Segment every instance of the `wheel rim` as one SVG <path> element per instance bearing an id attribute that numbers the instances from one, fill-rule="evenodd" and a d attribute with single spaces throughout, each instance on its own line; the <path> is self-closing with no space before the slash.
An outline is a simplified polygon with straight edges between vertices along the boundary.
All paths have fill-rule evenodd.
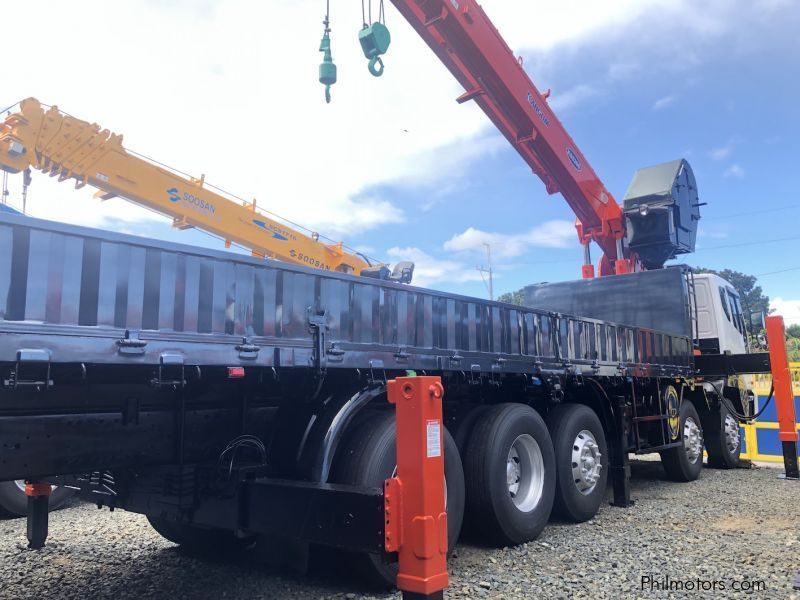
<path id="1" fill-rule="evenodd" d="M 26 489 L 26 484 L 25 480 L 22 479 L 14 480 L 15 484 L 21 492 L 25 493 Z M 55 485 L 51 485 L 52 490 L 56 490 L 59 486 Z"/>
<path id="2" fill-rule="evenodd" d="M 539 445 L 535 439 L 527 433 L 517 437 L 512 444 L 507 455 L 506 472 L 506 478 L 509 494 L 515 507 L 522 512 L 529 512 L 535 508 L 541 498 L 544 486 L 544 466 L 542 453 Z"/>
<path id="3" fill-rule="evenodd" d="M 696 463 L 702 453 L 703 440 L 702 439 L 701 429 L 692 417 L 687 417 L 684 422 L 683 431 L 684 448 L 690 463 Z"/>
<path id="4" fill-rule="evenodd" d="M 725 418 L 724 430 L 725 438 L 725 442 L 729 453 L 734 454 L 737 452 L 740 442 L 739 424 L 733 416 L 728 413 Z"/>
<path id="5" fill-rule="evenodd" d="M 577 434 L 572 447 L 572 468 L 573 480 L 578 490 L 585 495 L 589 495 L 596 488 L 602 467 L 601 460 L 602 455 L 595 436 L 588 430 L 582 430 Z"/>

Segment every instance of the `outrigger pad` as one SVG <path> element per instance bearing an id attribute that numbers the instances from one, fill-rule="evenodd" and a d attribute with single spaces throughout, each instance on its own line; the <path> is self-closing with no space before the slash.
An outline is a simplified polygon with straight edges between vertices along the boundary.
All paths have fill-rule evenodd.
<path id="1" fill-rule="evenodd" d="M 700 218 L 700 205 L 696 181 L 690 165 L 686 160 L 679 160 L 641 169 L 636 172 L 624 198 L 624 212 L 626 219 L 626 239 L 628 247 L 637 253 L 648 269 L 660 268 L 669 260 L 680 254 L 693 252 L 695 248 L 698 222 Z"/>

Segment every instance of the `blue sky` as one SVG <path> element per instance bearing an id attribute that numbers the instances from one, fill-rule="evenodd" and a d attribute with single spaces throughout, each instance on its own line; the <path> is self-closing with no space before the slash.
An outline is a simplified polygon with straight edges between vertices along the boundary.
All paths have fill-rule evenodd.
<path id="1" fill-rule="evenodd" d="M 124 134 L 127 146 L 193 173 L 206 172 L 212 182 L 245 197 L 259 196 L 259 204 L 381 258 L 417 260 L 421 284 L 454 292 L 485 296 L 487 291 L 475 267 L 486 263 L 482 241 L 493 243 L 496 294 L 535 282 L 578 278 L 582 253 L 570 225 L 573 216 L 561 196 L 547 196 L 543 186 L 474 106 L 455 104 L 458 86 L 392 7 L 387 10 L 394 39 L 383 80 L 371 80 L 349 30 L 357 18 L 356 2 L 334 4 L 334 54 L 341 74 L 332 106 L 325 106 L 315 80 L 322 1 L 158 3 L 141 0 L 113 5 L 87 1 L 71 15 L 36 9 L 45 42 L 5 75 L 2 105 L 31 94 Z M 606 2 L 487 0 L 481 4 L 519 55 L 539 89 L 552 88 L 551 104 L 602 179 L 620 202 L 635 169 L 684 156 L 693 166 L 704 203 L 697 252 L 684 260 L 690 264 L 762 275 L 759 282 L 791 321 L 800 321 L 800 201 L 795 186 L 800 146 L 800 36 L 800 6 L 792 0 L 610 0 Z M 172 232 L 166 221 L 120 201 L 103 203 L 38 178 L 32 191 L 31 214 L 214 247 L 219 243 L 200 232 Z M 100 53 L 87 41 L 58 42 L 60 33 L 70 28 L 63 18 L 97 31 L 114 27 L 117 39 Z M 57 49 L 69 70 L 40 68 Z M 21 5 L 15 18 L 25 19 L 28 9 Z"/>
<path id="2" fill-rule="evenodd" d="M 794 184 L 800 147 L 800 81 L 800 43 L 797 36 L 800 8 L 796 4 L 762 22 L 748 18 L 752 10 L 744 9 L 727 31 L 714 35 L 701 32 L 681 39 L 682 22 L 659 22 L 658 14 L 634 24 L 640 32 L 617 31 L 615 36 L 594 36 L 541 53 L 526 54 L 529 73 L 542 87 L 581 95 L 560 112 L 565 124 L 610 189 L 620 201 L 636 168 L 684 156 L 693 165 L 704 203 L 697 252 L 684 260 L 690 264 L 762 273 L 797 267 L 798 272 L 763 277 L 762 283 L 769 294 L 786 298 L 800 298 L 800 197 Z M 403 244 L 419 247 L 437 256 L 449 233 L 471 227 L 512 236 L 538 222 L 572 217 L 560 196 L 550 197 L 511 148 L 502 142 L 469 169 L 451 193 L 439 198 L 432 208 L 419 214 L 418 227 L 412 227 Z M 497 290 L 508 291 L 534 281 L 549 281 L 577 277 L 581 248 L 572 243 L 567 249 L 531 248 L 523 255 L 498 262 Z M 428 199 L 391 187 L 382 192 L 399 205 L 426 203 Z M 471 293 L 483 293 L 481 282 L 468 282 L 458 287 Z M 431 233 L 430 225 L 447 223 L 446 231 Z M 363 243 L 378 244 L 379 237 L 366 234 Z M 766 240 L 789 237 L 795 240 L 766 244 Z"/>
<path id="3" fill-rule="evenodd" d="M 593 35 L 541 52 L 524 53 L 529 73 L 542 89 L 549 87 L 577 96 L 560 113 L 565 124 L 610 189 L 620 201 L 636 168 L 681 157 L 687 158 L 695 170 L 704 206 L 696 254 L 685 257 L 688 264 L 762 274 L 761 283 L 769 295 L 793 300 L 800 296 L 800 197 L 794 184 L 800 152 L 800 80 L 799 5 L 774 6 L 774 13 L 752 3 L 736 2 L 739 10 L 720 14 L 731 19 L 696 31 L 686 28 L 685 20 L 693 18 L 691 10 L 665 21 L 655 12 L 609 35 Z M 469 170 L 456 189 L 419 216 L 420 227 L 404 242 L 435 254 L 448 233 L 430 234 L 429 223 L 447 223 L 448 231 L 460 231 L 468 227 L 514 236 L 527 224 L 571 217 L 569 210 L 559 196 L 549 197 L 511 148 L 502 144 Z M 508 291 L 534 281 L 550 281 L 577 277 L 580 250 L 576 243 L 565 249 L 531 248 L 522 255 L 499 261 L 495 290 Z M 419 198 L 396 188 L 385 191 L 398 204 L 420 202 Z M 467 282 L 457 287 L 471 294 L 484 293 L 481 282 Z M 366 235 L 363 242 L 374 243 L 379 239 Z M 800 307 L 790 317 L 800 317 Z M 797 270 L 765 275 L 786 269 Z"/>

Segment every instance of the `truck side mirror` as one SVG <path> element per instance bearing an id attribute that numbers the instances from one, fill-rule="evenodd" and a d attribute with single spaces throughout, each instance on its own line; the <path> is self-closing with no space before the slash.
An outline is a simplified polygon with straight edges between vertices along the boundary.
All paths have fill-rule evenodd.
<path id="1" fill-rule="evenodd" d="M 756 312 L 750 312 L 750 327 L 753 332 L 757 332 L 765 329 L 765 315 L 763 311 Z"/>
<path id="2" fill-rule="evenodd" d="M 756 338 L 757 342 L 759 348 L 764 349 L 768 349 L 768 342 L 765 333 L 759 333 Z"/>

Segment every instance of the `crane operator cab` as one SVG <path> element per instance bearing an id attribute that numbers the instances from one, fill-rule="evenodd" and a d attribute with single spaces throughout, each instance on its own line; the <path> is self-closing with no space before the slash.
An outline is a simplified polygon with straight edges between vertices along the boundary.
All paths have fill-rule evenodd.
<path id="1" fill-rule="evenodd" d="M 666 262 L 680 254 L 694 252 L 698 223 L 700 216 L 699 208 L 703 205 L 699 202 L 696 180 L 690 165 L 685 159 L 677 160 L 641 169 L 635 173 L 624 198 L 623 210 L 626 222 L 626 245 L 638 255 L 647 270 L 662 268 Z"/>

